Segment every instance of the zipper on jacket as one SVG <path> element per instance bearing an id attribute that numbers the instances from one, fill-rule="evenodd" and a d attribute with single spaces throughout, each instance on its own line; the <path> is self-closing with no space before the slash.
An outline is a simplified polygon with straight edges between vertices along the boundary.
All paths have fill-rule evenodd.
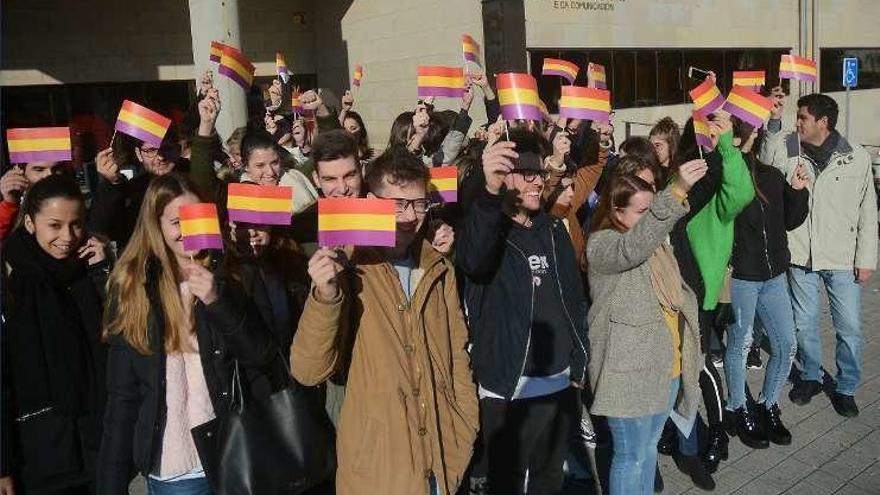
<path id="1" fill-rule="evenodd" d="M 551 228 L 551 241 L 554 263 L 554 269 L 556 278 L 557 286 L 559 290 L 561 304 L 572 329 L 574 336 L 584 354 L 584 369 L 581 376 L 586 377 L 587 359 L 587 354 L 583 343 L 578 335 L 577 328 L 574 324 L 566 305 L 559 275 L 558 268 L 558 262 L 556 250 L 555 239 L 552 230 Z"/>
<path id="2" fill-rule="evenodd" d="M 514 390 L 509 397 L 511 400 L 514 394 L 515 394 L 519 379 L 523 376 L 528 357 L 528 353 L 530 349 L 531 333 L 533 318 L 533 314 L 535 299 L 535 284 L 529 266 L 528 258 L 518 246 L 510 240 L 506 238 L 506 242 L 512 246 L 523 258 L 529 271 L 529 275 L 531 286 L 531 298 L 529 320 L 529 325 L 527 335 L 527 342 L 524 357 Z"/>
<path id="3" fill-rule="evenodd" d="M 756 198 L 758 202 L 761 212 L 762 227 L 762 231 L 764 243 L 764 251 L 765 257 L 769 271 L 768 277 L 773 278 L 773 270 L 769 255 L 769 243 L 766 228 L 766 212 L 764 208 L 763 204 L 760 198 Z"/>

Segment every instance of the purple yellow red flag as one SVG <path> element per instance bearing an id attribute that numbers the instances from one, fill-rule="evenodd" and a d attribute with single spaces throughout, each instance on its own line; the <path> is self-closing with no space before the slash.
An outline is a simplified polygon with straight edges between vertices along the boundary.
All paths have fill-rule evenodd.
<path id="1" fill-rule="evenodd" d="M 690 96 L 694 103 L 694 109 L 705 116 L 712 114 L 723 106 L 725 101 L 721 93 L 715 84 L 713 80 L 707 78 L 705 81 L 689 92 Z"/>
<path id="2" fill-rule="evenodd" d="M 440 167 L 434 167 L 429 169 L 430 173 L 429 193 L 433 199 L 438 200 L 443 203 L 448 203 L 457 202 L 458 194 L 458 170 L 456 166 L 442 166 Z"/>
<path id="3" fill-rule="evenodd" d="M 588 65 L 588 70 L 587 74 L 588 78 L 588 87 L 591 87 L 601 89 L 607 89 L 607 83 L 605 67 L 600 64 L 590 62 Z"/>
<path id="4" fill-rule="evenodd" d="M 460 67 L 428 66 L 418 66 L 418 95 L 421 97 L 442 97 L 459 98 L 463 96 L 465 91 L 464 86 L 464 70 Z"/>
<path id="5" fill-rule="evenodd" d="M 196 203 L 179 207 L 179 223 L 185 251 L 198 251 L 204 249 L 223 249 L 223 244 L 216 207 L 214 203 Z"/>
<path id="6" fill-rule="evenodd" d="M 470 35 L 464 34 L 462 36 L 462 45 L 464 60 L 476 63 L 477 65 L 481 65 L 480 58 L 480 46 Z"/>
<path id="7" fill-rule="evenodd" d="M 610 113 L 611 107 L 610 100 L 611 96 L 609 91 L 601 89 L 576 86 L 562 86 L 561 97 L 559 101 L 559 113 L 560 117 L 567 118 L 606 122 L 610 121 Z"/>
<path id="8" fill-rule="evenodd" d="M 733 86 L 741 86 L 750 88 L 758 92 L 766 83 L 765 78 L 765 71 L 733 71 Z"/>
<path id="9" fill-rule="evenodd" d="M 288 68 L 284 57 L 282 53 L 276 51 L 276 71 L 278 75 L 286 85 L 289 79 L 290 73 Z"/>
<path id="10" fill-rule="evenodd" d="M 760 127 L 769 116 L 773 107 L 773 102 L 768 98 L 764 97 L 745 86 L 734 86 L 732 90 L 729 94 L 723 108 L 727 112 L 750 124 L 756 128 Z"/>
<path id="11" fill-rule="evenodd" d="M 210 61 L 213 62 L 219 63 L 221 60 L 223 48 L 225 46 L 223 43 L 216 41 L 211 41 L 210 56 Z"/>
<path id="12" fill-rule="evenodd" d="M 233 47 L 226 45 L 223 49 L 218 72 L 228 77 L 234 82 L 246 90 L 250 88 L 254 78 L 255 67 L 240 51 Z"/>
<path id="13" fill-rule="evenodd" d="M 779 74 L 780 79 L 791 79 L 809 82 L 817 82 L 817 70 L 816 63 L 810 59 L 793 55 L 782 54 L 780 59 Z"/>
<path id="14" fill-rule="evenodd" d="M 321 247 L 352 245 L 359 246 L 378 246 L 393 247 L 396 243 L 396 201 L 388 199 L 358 198 L 318 198 L 318 242 Z"/>
<path id="15" fill-rule="evenodd" d="M 697 111 L 692 111 L 692 115 L 695 135 L 695 138 L 698 145 L 710 149 L 714 148 L 708 119 Z"/>
<path id="16" fill-rule="evenodd" d="M 361 64 L 355 65 L 353 74 L 352 85 L 358 87 L 361 85 L 361 81 L 363 77 L 363 68 Z"/>
<path id="17" fill-rule="evenodd" d="M 541 121 L 543 117 L 540 107 L 540 101 L 537 89 L 537 82 L 531 75 L 522 73 L 501 73 L 496 75 L 496 86 L 503 120 L 512 120 L 525 119 Z"/>
<path id="18" fill-rule="evenodd" d="M 140 140 L 149 145 L 157 148 L 160 147 L 162 141 L 171 123 L 171 120 L 147 108 L 129 100 L 124 100 L 115 125 L 115 130 Z"/>
<path id="19" fill-rule="evenodd" d="M 571 62 L 565 60 L 550 58 L 544 58 L 542 70 L 542 75 L 548 76 L 559 76 L 564 78 L 571 84 L 573 84 L 577 76 L 579 69 L 577 65 Z"/>
<path id="20" fill-rule="evenodd" d="M 7 143 L 9 151 L 10 163 L 16 164 L 38 162 L 54 162 L 71 160 L 71 150 L 70 129 L 66 127 L 45 127 L 41 128 L 16 128 L 8 129 L 6 133 Z"/>
<path id="21" fill-rule="evenodd" d="M 293 209 L 293 191 L 291 187 L 281 186 L 273 186 L 237 183 L 229 183 L 227 205 L 229 221 L 265 225 L 291 225 L 291 213 Z"/>
<path id="22" fill-rule="evenodd" d="M 299 114 L 304 114 L 304 109 L 300 98 L 301 92 L 297 86 L 293 91 L 292 95 L 291 102 L 292 111 Z"/>

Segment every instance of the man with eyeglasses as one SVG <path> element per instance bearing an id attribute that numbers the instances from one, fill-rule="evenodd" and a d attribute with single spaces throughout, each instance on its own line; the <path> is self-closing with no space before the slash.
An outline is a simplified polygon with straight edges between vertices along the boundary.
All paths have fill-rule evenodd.
<path id="1" fill-rule="evenodd" d="M 509 141 L 498 141 L 482 154 L 486 188 L 467 209 L 456 252 L 458 267 L 466 274 L 465 297 L 472 342 L 471 356 L 479 387 L 482 447 L 488 460 L 488 493 L 510 494 L 558 494 L 563 485 L 563 457 L 568 447 L 568 436 L 580 413 L 576 388 L 584 383 L 586 367 L 586 299 L 571 239 L 562 220 L 551 217 L 541 209 L 544 181 L 542 136 L 525 129 L 509 129 Z"/>
<path id="2" fill-rule="evenodd" d="M 143 172 L 136 176 L 131 170 L 124 170 L 112 148 L 107 148 L 96 155 L 96 168 L 100 177 L 98 183 L 88 216 L 88 226 L 92 232 L 105 234 L 116 244 L 116 253 L 121 253 L 133 232 L 139 210 L 147 188 L 152 177 L 166 174 L 176 169 L 181 158 L 179 144 L 170 136 L 166 136 L 159 148 L 138 141 L 134 148 L 134 153 Z M 126 139 L 118 135 L 115 139 Z"/>
<path id="3" fill-rule="evenodd" d="M 429 172 L 420 160 L 403 148 L 391 148 L 372 163 L 365 178 L 371 196 L 396 201 L 396 246 L 389 248 L 319 249 L 308 263 L 313 285 L 291 347 L 292 376 L 305 385 L 321 384 L 342 370 L 347 370 L 347 385 L 337 436 L 337 493 L 446 495 L 456 493 L 469 463 L 478 426 L 477 398 L 466 350 L 467 332 L 458 297 L 454 264 L 429 243 L 422 231 L 430 206 L 427 193 Z"/>

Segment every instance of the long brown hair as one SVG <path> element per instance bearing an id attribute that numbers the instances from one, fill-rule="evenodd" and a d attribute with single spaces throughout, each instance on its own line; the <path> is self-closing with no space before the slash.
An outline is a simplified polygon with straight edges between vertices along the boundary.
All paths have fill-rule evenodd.
<path id="1" fill-rule="evenodd" d="M 146 191 L 133 234 L 110 276 L 108 287 L 109 299 L 116 307 L 106 312 L 107 318 L 104 328 L 104 336 L 121 335 L 129 345 L 142 354 L 149 354 L 151 350 L 148 325 L 150 306 L 145 287 L 147 261 L 152 257 L 158 261 L 160 268 L 158 291 L 165 318 L 164 348 L 167 353 L 188 349 L 186 336 L 193 331 L 193 320 L 187 320 L 179 293 L 180 268 L 174 255 L 166 244 L 160 225 L 160 219 L 166 206 L 176 198 L 188 193 L 194 194 L 204 201 L 204 196 L 200 194 L 196 185 L 188 176 L 177 173 L 169 173 L 152 179 Z"/>
<path id="2" fill-rule="evenodd" d="M 743 159 L 747 164 L 755 191 L 757 197 L 765 204 L 770 204 L 767 198 L 758 186 L 755 175 L 758 164 L 754 151 L 759 147 L 758 136 L 748 152 L 742 152 Z M 755 128 L 750 124 L 731 114 L 732 129 L 734 138 L 739 138 L 740 142 L 740 149 L 749 140 Z"/>
<path id="3" fill-rule="evenodd" d="M 652 185 L 639 177 L 632 175 L 614 175 L 608 186 L 604 189 L 590 225 L 589 234 L 607 229 L 613 229 L 619 232 L 624 232 L 628 229 L 619 222 L 615 214 L 615 208 L 626 208 L 634 195 L 640 192 L 649 192 L 654 194 L 654 189 Z"/>

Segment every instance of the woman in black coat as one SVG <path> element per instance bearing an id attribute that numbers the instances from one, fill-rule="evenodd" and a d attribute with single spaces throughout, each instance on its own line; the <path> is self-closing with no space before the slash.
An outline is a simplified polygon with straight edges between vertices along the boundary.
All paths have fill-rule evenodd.
<path id="1" fill-rule="evenodd" d="M 86 234 L 84 228 L 85 204 L 78 186 L 65 176 L 51 176 L 36 183 L 27 192 L 22 209 L 23 221 L 6 242 L 3 257 L 9 271 L 5 284 L 4 301 L 6 322 L 3 333 L 3 442 L 1 494 L 14 485 L 16 494 L 86 494 L 92 492 L 105 395 L 104 390 L 105 348 L 100 341 L 102 292 L 109 264 L 105 256 L 105 243 Z"/>

